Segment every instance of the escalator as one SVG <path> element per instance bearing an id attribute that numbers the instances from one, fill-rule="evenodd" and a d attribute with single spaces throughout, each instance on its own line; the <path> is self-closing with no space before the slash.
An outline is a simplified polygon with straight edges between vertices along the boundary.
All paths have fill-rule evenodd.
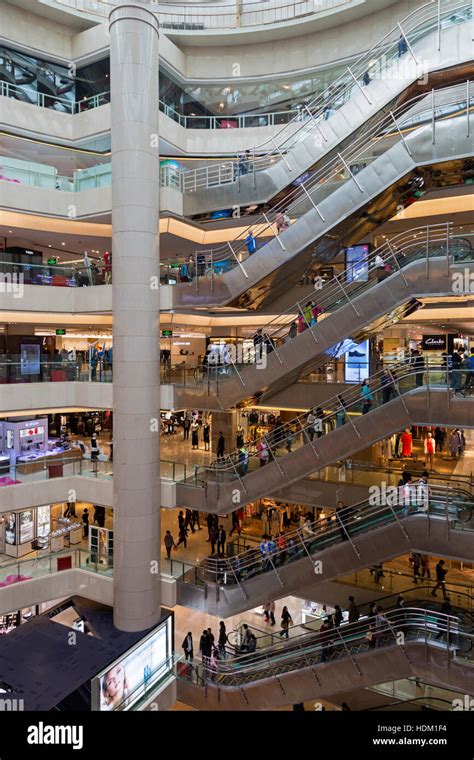
<path id="1" fill-rule="evenodd" d="M 397 113 L 386 116 L 294 190 L 284 204 L 275 206 L 261 221 L 240 233 L 238 237 L 215 251 L 196 251 L 197 275 L 193 283 L 163 287 L 171 289 L 163 295 L 177 308 L 228 304 L 243 308 L 260 308 L 289 288 L 287 283 L 299 279 L 302 272 L 316 256 L 320 262 L 327 262 L 339 253 L 341 246 L 356 242 L 396 213 L 400 205 L 405 206 L 420 178 L 426 189 L 440 183 L 462 183 L 469 169 L 469 160 L 472 155 L 472 142 L 467 129 L 468 116 L 474 108 L 471 101 L 467 109 L 467 83 L 414 98 L 402 116 Z M 270 234 L 267 242 L 253 253 L 249 253 L 253 246 L 246 238 L 251 228 L 257 240 Z M 277 217 L 284 211 L 292 221 L 290 226 L 277 232 Z"/>
<path id="2" fill-rule="evenodd" d="M 291 484 L 319 469 L 352 456 L 362 449 L 410 425 L 474 428 L 474 397 L 454 395 L 452 385 L 457 385 L 461 374 L 420 359 L 418 364 L 403 363 L 377 373 L 367 380 L 371 396 L 370 405 L 365 405 L 361 386 L 356 386 L 328 400 L 322 407 L 317 430 L 307 422 L 306 416 L 297 417 L 290 422 L 280 423 L 268 435 L 256 440 L 251 450 L 237 451 L 215 461 L 207 467 L 195 468 L 192 476 L 177 484 L 177 503 L 192 509 L 202 509 L 203 499 L 221 514 L 226 514 L 247 503 Z M 267 452 L 262 466 L 262 449 Z"/>
<path id="3" fill-rule="evenodd" d="M 9 96 L 26 103 L 35 103 L 36 87 L 36 68 L 35 61 L 15 51 L 0 46 L 0 94 Z M 34 84 L 30 91 L 27 86 Z"/>
<path id="4" fill-rule="evenodd" d="M 430 2 L 413 11 L 364 54 L 321 94 L 304 104 L 295 118 L 267 141 L 240 155 L 237 163 L 229 162 L 184 173 L 182 180 L 186 216 L 271 201 L 286 187 L 296 185 L 328 152 L 337 150 L 344 140 L 383 110 L 387 112 L 395 107 L 405 98 L 408 91 L 421 90 L 429 77 L 439 80 L 438 72 L 469 62 L 472 57 L 470 28 L 471 6 L 464 0 L 442 0 L 438 7 Z"/>
<path id="5" fill-rule="evenodd" d="M 32 61 L 16 52 L 2 47 L 0 50 L 0 80 L 15 85 L 31 84 L 36 78 L 36 72 L 32 67 Z"/>
<path id="6" fill-rule="evenodd" d="M 396 596 L 379 600 L 380 612 L 375 619 L 367 615 L 368 610 L 362 609 L 362 615 L 356 623 L 344 623 L 338 627 L 323 631 L 312 630 L 310 625 L 300 626 L 288 640 L 258 647 L 254 652 L 233 656 L 225 656 L 205 666 L 195 665 L 182 668 L 178 674 L 178 699 L 198 709 L 221 710 L 256 710 L 273 709 L 318 698 L 327 699 L 341 693 L 403 678 L 424 678 L 436 684 L 468 694 L 472 691 L 473 665 L 473 616 L 464 609 L 452 608 L 447 615 L 439 604 L 417 601 L 416 590 L 402 609 L 396 607 Z"/>
<path id="7" fill-rule="evenodd" d="M 416 298 L 434 296 L 453 297 L 453 281 L 464 277 L 474 266 L 474 253 L 468 239 L 453 238 L 451 226 L 443 224 L 415 228 L 402 233 L 386 242 L 368 257 L 367 266 L 370 276 L 367 282 L 354 282 L 352 268 L 341 273 L 318 290 L 312 289 L 297 303 L 283 314 L 262 328 L 253 363 L 249 365 L 203 366 L 188 377 L 184 386 L 174 386 L 175 408 L 187 408 L 228 409 L 250 396 L 255 404 L 264 393 L 270 395 L 296 382 L 301 377 L 327 361 L 331 354 L 339 348 L 343 339 L 357 335 L 377 319 L 386 315 L 390 324 L 402 317 L 417 304 Z M 316 319 L 307 304 L 315 303 L 323 315 Z M 291 338 L 290 328 L 298 322 L 302 331 Z"/>
<path id="8" fill-rule="evenodd" d="M 388 488 L 397 484 L 404 471 L 409 471 L 415 483 L 420 479 L 425 468 L 423 460 L 414 461 L 400 460 L 392 460 L 392 465 L 387 464 L 375 465 L 366 462 L 354 460 L 343 462 L 316 472 L 311 476 L 269 495 L 280 502 L 320 507 L 335 506 L 340 499 L 346 504 L 350 504 L 362 501 L 368 498 L 370 487 L 384 481 Z M 473 481 L 470 476 L 435 472 L 430 472 L 430 483 L 437 486 L 448 486 L 461 489 L 473 495 Z"/>
<path id="9" fill-rule="evenodd" d="M 406 491 L 395 488 L 336 512 L 334 516 L 318 520 L 303 529 L 285 533 L 283 542 L 251 539 L 243 539 L 245 548 L 225 559 L 206 559 L 192 569 L 188 567 L 178 576 L 182 562 L 171 560 L 169 571 L 178 581 L 177 602 L 181 605 L 198 609 L 225 618 L 262 604 L 267 600 L 298 593 L 303 589 L 315 586 L 361 569 L 384 562 L 412 551 L 470 561 L 472 557 L 472 539 L 474 527 L 474 500 L 465 490 L 432 486 L 428 497 L 426 490 L 414 486 Z"/>

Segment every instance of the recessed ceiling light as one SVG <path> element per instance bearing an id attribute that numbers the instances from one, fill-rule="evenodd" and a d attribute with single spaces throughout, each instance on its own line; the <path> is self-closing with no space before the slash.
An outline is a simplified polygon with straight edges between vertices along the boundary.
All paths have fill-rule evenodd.
<path id="1" fill-rule="evenodd" d="M 65 242 L 62 242 L 61 245 L 64 246 L 65 246 Z"/>

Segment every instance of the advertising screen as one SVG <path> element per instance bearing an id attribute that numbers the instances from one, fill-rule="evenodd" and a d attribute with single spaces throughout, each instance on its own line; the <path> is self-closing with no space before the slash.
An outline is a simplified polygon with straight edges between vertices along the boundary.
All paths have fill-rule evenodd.
<path id="1" fill-rule="evenodd" d="M 127 710 L 139 699 L 143 696 L 151 685 L 167 672 L 171 666 L 168 660 L 172 653 L 171 638 L 171 616 L 157 629 L 114 663 L 94 679 L 92 692 L 93 698 L 92 710 L 104 711 Z"/>
<path id="2" fill-rule="evenodd" d="M 33 540 L 34 536 L 34 531 L 33 510 L 26 510 L 20 513 L 20 544 Z"/>
<path id="3" fill-rule="evenodd" d="M 16 541 L 16 513 L 11 513 L 5 516 L 5 542 L 10 545 L 15 545 Z"/>
<path id="4" fill-rule="evenodd" d="M 350 349 L 346 355 L 345 362 L 345 381 L 348 383 L 359 383 L 368 378 L 369 376 L 369 341 L 366 340 Z"/>
<path id="5" fill-rule="evenodd" d="M 20 344 L 20 363 L 21 375 L 36 375 L 40 374 L 40 346 L 31 344 Z"/>
<path id="6" fill-rule="evenodd" d="M 347 281 L 348 283 L 355 282 L 364 282 L 368 281 L 368 263 L 369 245 L 357 245 L 346 248 L 346 259 Z"/>

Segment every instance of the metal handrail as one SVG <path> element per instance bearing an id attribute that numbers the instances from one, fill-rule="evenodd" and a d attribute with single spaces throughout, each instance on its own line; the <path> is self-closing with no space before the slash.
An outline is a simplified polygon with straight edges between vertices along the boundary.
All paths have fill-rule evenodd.
<path id="1" fill-rule="evenodd" d="M 393 130 L 392 120 L 390 116 L 384 116 L 373 123 L 369 122 L 355 140 L 336 156 L 330 159 L 289 193 L 283 200 L 274 204 L 270 210 L 256 219 L 234 238 L 231 244 L 236 258 L 240 263 L 251 255 L 247 248 L 246 239 L 251 231 L 257 239 L 263 235 L 275 238 L 274 227 L 278 214 L 287 214 L 294 223 L 309 210 L 318 209 L 315 194 L 319 200 L 326 200 L 334 189 L 338 189 L 343 183 L 358 179 L 347 171 L 347 167 L 370 163 L 380 157 L 380 146 L 387 150 L 396 142 L 401 141 L 398 132 Z M 427 119 L 433 112 L 435 119 L 452 119 L 466 114 L 466 96 L 467 88 L 465 84 L 446 88 L 436 91 L 433 98 L 424 94 L 416 96 L 397 109 L 398 125 L 401 129 L 415 116 L 426 117 L 426 123 L 419 126 L 410 126 L 408 130 L 412 133 L 431 128 L 431 119 Z M 199 249 L 195 251 L 195 260 L 199 258 L 207 264 L 203 270 L 207 271 L 211 254 L 213 262 L 213 269 L 217 270 L 216 265 L 225 262 L 225 269 L 234 268 L 238 264 L 229 257 L 229 242 L 216 249 Z M 286 229 L 278 233 L 284 243 Z M 453 105 L 457 110 L 454 114 L 448 109 Z M 469 106 L 469 111 L 474 109 L 474 104 Z M 450 112 L 446 115 L 442 108 Z"/>
<path id="2" fill-rule="evenodd" d="M 234 586 L 258 575 L 265 574 L 275 569 L 302 559 L 316 557 L 322 551 L 343 541 L 354 538 L 387 524 L 414 516 L 440 518 L 450 522 L 453 530 L 474 530 L 472 523 L 474 500 L 470 493 L 458 488 L 435 486 L 426 486 L 418 484 L 408 488 L 395 487 L 359 503 L 342 508 L 329 517 L 313 521 L 300 529 L 293 529 L 279 535 L 285 545 L 279 549 L 277 535 L 271 542 L 264 536 L 260 541 L 244 536 L 244 551 L 227 558 L 206 558 L 202 563 L 186 560 L 186 564 L 197 568 L 197 581 Z M 172 565 L 180 565 L 180 560 L 171 560 Z"/>
<path id="3" fill-rule="evenodd" d="M 350 0 L 325 0 L 316 6 L 307 0 L 301 0 L 290 2 L 276 2 L 272 5 L 264 5 L 260 2 L 240 3 L 216 3 L 211 5 L 181 2 L 177 3 L 158 3 L 145 0 L 150 9 L 157 13 L 160 26 L 171 31 L 201 31 L 234 29 L 276 24 L 317 15 L 322 12 L 347 4 Z M 115 4 L 103 0 L 54 0 L 58 4 L 103 17 L 108 16 Z"/>
<path id="4" fill-rule="evenodd" d="M 321 94 L 304 104 L 304 110 L 307 118 L 302 119 L 301 113 L 269 139 L 251 149 L 251 156 L 242 162 L 246 168 L 245 174 L 252 173 L 266 168 L 279 159 L 298 142 L 300 142 L 308 131 L 317 131 L 320 139 L 327 139 L 322 131 L 325 123 L 352 95 L 354 90 L 365 92 L 360 85 L 367 71 L 380 73 L 387 65 L 395 62 L 399 69 L 399 60 L 407 56 L 406 61 L 414 61 L 414 80 L 420 77 L 420 67 L 406 36 L 413 34 L 415 42 L 423 36 L 423 26 L 428 21 L 432 22 L 425 31 L 426 35 L 437 29 L 439 41 L 442 22 L 454 12 L 465 12 L 467 21 L 472 11 L 470 5 L 463 0 L 438 0 L 437 4 L 432 0 L 426 4 L 412 11 L 368 51 L 363 54 Z M 407 44 L 405 52 L 401 55 L 399 44 L 402 37 Z"/>
<path id="5" fill-rule="evenodd" d="M 388 594 L 358 606 L 359 619 L 365 616 L 369 617 L 374 605 L 387 609 L 394 608 L 400 597 L 403 597 L 404 604 L 413 603 L 420 605 L 429 601 L 424 598 L 424 593 L 429 594 L 432 590 L 431 585 L 420 585 L 415 588 L 409 587 L 399 592 Z M 279 632 L 259 627 L 244 620 L 240 620 L 237 628 L 227 634 L 230 647 L 230 651 L 238 649 L 244 624 L 256 635 L 258 649 L 268 646 L 268 639 L 271 638 L 271 643 L 279 642 Z M 474 616 L 472 610 L 472 595 L 462 592 L 456 592 L 457 600 L 455 606 L 460 618 L 469 630 L 473 630 Z M 291 626 L 291 634 L 292 644 L 297 638 L 304 639 L 315 632 L 320 621 L 334 614 L 327 611 L 320 612 L 319 620 L 309 621 Z M 230 642 L 228 637 L 232 635 L 237 641 L 236 645 Z M 344 627 L 349 624 L 346 620 L 341 623 Z"/>
<path id="6" fill-rule="evenodd" d="M 430 382 L 431 388 L 442 389 L 449 394 L 453 373 L 448 367 L 426 361 L 421 357 L 417 357 L 417 362 L 402 363 L 392 366 L 388 381 L 383 384 L 379 383 L 386 370 L 382 369 L 367 380 L 372 396 L 373 407 L 391 403 L 395 400 L 401 398 L 403 403 L 403 395 L 416 389 L 423 390 L 424 386 L 417 387 L 414 383 L 418 375 Z M 359 415 L 364 397 L 360 386 L 354 386 L 326 400 L 322 406 L 330 410 L 323 413 L 322 424 L 327 435 L 347 423 L 354 425 L 349 415 Z M 311 441 L 309 429 L 314 427 L 307 422 L 307 415 L 300 415 L 285 423 L 278 429 L 274 429 L 267 437 L 270 450 L 270 463 L 278 456 L 277 449 L 287 444 L 290 454 L 292 441 L 301 436 L 303 445 Z M 216 460 L 209 466 L 200 468 L 200 473 L 204 482 L 217 482 L 234 478 L 225 476 L 234 472 L 234 467 L 240 460 L 239 451 L 234 451 L 223 459 Z M 258 457 L 257 445 L 261 439 L 254 441 L 254 450 L 249 452 L 249 461 L 256 461 Z M 392 400 L 384 400 L 382 393 L 383 388 L 392 388 Z M 405 384 L 400 388 L 400 382 Z"/>
<path id="7" fill-rule="evenodd" d="M 362 620 L 352 624 L 346 624 L 309 636 L 302 653 L 300 645 L 293 646 L 290 638 L 283 646 L 277 645 L 233 658 L 219 659 L 213 664 L 209 663 L 196 668 L 201 676 L 211 685 L 214 680 L 220 687 L 242 686 L 249 683 L 346 657 L 353 657 L 371 650 L 367 635 L 371 630 L 376 650 L 382 646 L 401 646 L 402 650 L 409 644 L 419 641 L 425 644 L 445 649 L 450 653 L 464 656 L 466 664 L 471 662 L 474 637 L 472 633 L 461 626 L 457 617 L 435 610 L 418 607 L 407 607 L 400 609 L 384 610 L 378 618 Z"/>
<path id="8" fill-rule="evenodd" d="M 418 259 L 446 258 L 446 246 L 449 240 L 449 262 L 471 261 L 474 257 L 474 253 L 469 240 L 456 238 L 453 233 L 452 222 L 438 224 L 418 226 L 397 234 L 372 251 L 367 257 L 368 281 L 357 281 L 353 276 L 351 267 L 347 268 L 316 290 L 316 285 L 293 305 L 267 323 L 260 325 L 262 343 L 255 347 L 255 356 L 249 355 L 243 365 L 251 365 L 263 359 L 262 354 L 269 355 L 270 351 L 277 353 L 278 342 L 290 340 L 289 327 L 298 321 L 298 332 L 294 339 L 308 330 L 316 337 L 321 320 L 331 318 L 339 308 L 349 304 L 356 310 L 356 299 L 379 283 L 378 273 L 382 271 L 384 280 L 403 271 L 404 267 Z M 225 383 L 232 375 L 232 367 L 227 363 L 212 364 L 210 355 L 207 363 L 199 365 L 192 373 L 188 372 L 182 377 L 183 383 L 170 380 L 171 384 L 194 385 L 202 385 L 205 378 Z M 314 315 L 314 308 L 318 309 L 322 316 Z M 233 346 L 228 346 L 230 353 Z M 217 356 L 216 361 L 223 357 Z"/>

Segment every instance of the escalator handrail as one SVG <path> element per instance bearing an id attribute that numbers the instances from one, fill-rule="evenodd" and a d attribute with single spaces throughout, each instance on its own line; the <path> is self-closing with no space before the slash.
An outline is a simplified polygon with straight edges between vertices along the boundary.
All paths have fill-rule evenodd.
<path id="1" fill-rule="evenodd" d="M 246 245 L 245 239 L 250 231 L 256 230 L 256 237 L 260 236 L 265 230 L 275 237 L 275 220 L 278 213 L 292 214 L 301 203 L 307 206 L 309 197 L 313 192 L 345 172 L 349 165 L 365 154 L 370 146 L 385 138 L 384 130 L 391 130 L 394 137 L 401 138 L 397 131 L 393 132 L 393 117 L 397 121 L 399 130 L 403 132 L 405 120 L 412 117 L 413 107 L 418 106 L 431 114 L 432 104 L 431 96 L 421 93 L 403 104 L 396 107 L 391 116 L 385 115 L 374 125 L 368 123 L 358 137 L 340 151 L 339 155 L 330 159 L 294 189 L 282 200 L 273 205 L 266 213 L 255 219 L 229 243 L 223 245 L 209 253 L 209 249 L 199 249 L 195 251 L 195 256 L 203 257 L 205 261 L 214 264 L 221 261 L 228 261 L 232 255 L 229 251 L 229 244 L 237 257 L 232 266 L 237 266 L 249 256 Z M 465 112 L 466 83 L 434 90 L 434 99 L 435 109 L 441 103 L 445 106 L 457 104 L 459 108 L 458 115 Z M 417 132 L 427 127 L 431 130 L 431 115 L 427 124 L 413 127 L 409 131 Z M 283 243 L 285 231 L 279 234 Z M 435 119 L 445 118 L 434 113 Z M 449 114 L 449 119 L 455 118 L 455 114 Z M 273 221 L 269 217 L 270 211 L 274 216 Z M 470 106 L 469 110 L 474 110 L 474 106 Z"/>
<path id="2" fill-rule="evenodd" d="M 225 585 L 226 575 L 240 583 L 244 574 L 252 570 L 251 578 L 273 569 L 274 565 L 280 567 L 284 564 L 290 564 L 291 557 L 297 558 L 297 552 L 303 550 L 303 556 L 316 556 L 325 549 L 346 540 L 352 539 L 384 524 L 410 517 L 440 517 L 451 521 L 464 523 L 471 522 L 474 506 L 474 502 L 470 496 L 459 508 L 456 504 L 455 495 L 447 489 L 443 495 L 445 499 L 445 512 L 440 512 L 435 502 L 440 495 L 436 488 L 431 487 L 432 492 L 427 503 L 416 495 L 414 502 L 398 504 L 372 504 L 367 500 L 357 505 L 346 507 L 330 517 L 315 521 L 301 529 L 295 529 L 283 534 L 284 547 L 278 548 L 278 538 L 273 539 L 274 550 L 272 550 L 265 538 L 232 557 L 216 559 L 207 558 L 197 566 L 207 581 Z M 461 521 L 457 518 L 462 510 L 468 510 L 468 518 Z M 454 520 L 450 513 L 451 509 L 454 513 Z"/>
<path id="3" fill-rule="evenodd" d="M 342 646 L 341 656 L 353 656 L 347 647 L 357 647 L 356 655 L 367 651 L 367 634 L 371 625 L 376 625 L 373 630 L 379 641 L 385 641 L 387 645 L 399 645 L 397 635 L 404 634 L 400 641 L 403 646 L 415 639 L 428 645 L 432 643 L 432 633 L 453 638 L 448 642 L 443 642 L 437 645 L 460 652 L 471 653 L 473 646 L 474 634 L 461 629 L 456 616 L 437 611 L 414 607 L 382 611 L 383 618 L 377 626 L 375 620 L 368 619 L 349 624 L 343 624 L 336 629 L 320 632 L 306 641 L 304 647 L 300 643 L 293 645 L 291 637 L 286 643 L 285 650 L 276 652 L 273 656 L 271 652 L 263 650 L 242 654 L 233 659 L 218 660 L 213 668 L 203 668 L 209 680 L 215 677 L 219 678 L 219 685 L 234 685 L 231 680 L 235 678 L 240 682 L 246 678 L 253 681 L 294 670 L 298 666 L 303 668 L 319 664 L 322 651 Z M 318 656 L 318 660 L 311 662 L 311 658 Z M 455 636 L 457 640 L 457 645 L 453 640 Z"/>
<path id="4" fill-rule="evenodd" d="M 372 404 L 376 396 L 385 388 L 391 388 L 394 397 L 390 400 L 370 408 L 367 414 L 371 414 L 382 405 L 388 406 L 408 393 L 426 391 L 425 383 L 418 386 L 410 384 L 408 388 L 400 388 L 400 382 L 407 380 L 414 380 L 421 374 L 423 383 L 427 377 L 429 387 L 450 393 L 450 383 L 452 372 L 449 367 L 432 363 L 421 357 L 415 357 L 421 361 L 410 361 L 392 365 L 388 371 L 389 379 L 385 385 L 381 384 L 381 380 L 388 370 L 382 369 L 366 380 L 372 395 Z M 356 385 L 320 403 L 320 409 L 330 409 L 322 414 L 323 427 L 333 423 L 337 424 L 332 430 L 328 430 L 324 435 L 330 435 L 349 422 L 353 423 L 348 414 L 360 414 L 360 407 L 363 401 L 362 386 Z M 255 441 L 255 451 L 249 452 L 248 458 L 258 458 L 257 444 L 261 443 L 270 453 L 272 458 L 276 456 L 277 449 L 289 444 L 299 435 L 303 435 L 304 445 L 310 444 L 308 430 L 315 426 L 307 423 L 307 414 L 302 414 L 283 424 L 279 430 L 275 429 L 267 436 Z M 231 481 L 240 479 L 237 469 L 241 464 L 241 457 L 238 450 L 228 454 L 224 459 L 216 459 L 209 465 L 199 467 L 198 472 L 203 474 L 204 482 L 219 481 L 227 472 L 232 474 Z M 430 376 L 434 377 L 430 384 Z M 275 430 L 279 436 L 275 438 Z M 338 418 L 341 424 L 337 426 Z M 459 372 L 465 372 L 462 368 Z"/>
<path id="5" fill-rule="evenodd" d="M 323 320 L 332 317 L 339 307 L 353 304 L 356 299 L 378 284 L 371 276 L 379 267 L 379 259 L 384 267 L 391 267 L 383 282 L 398 275 L 408 265 L 423 258 L 432 260 L 441 259 L 456 260 L 462 253 L 454 244 L 459 239 L 453 235 L 452 222 L 413 227 L 400 233 L 383 243 L 371 252 L 367 258 L 369 277 L 367 282 L 353 281 L 350 267 L 337 274 L 317 291 L 313 288 L 301 299 L 269 322 L 260 327 L 265 347 L 270 343 L 274 349 L 279 339 L 286 338 L 289 324 L 298 319 L 302 319 L 306 329 L 312 329 L 319 321 L 307 321 L 306 314 L 308 300 L 313 302 L 324 314 Z M 194 383 L 199 386 L 206 379 L 219 379 L 219 383 L 225 383 L 228 378 L 219 375 L 223 368 L 230 369 L 230 365 L 209 363 L 195 367 L 193 375 Z M 463 238 L 467 244 L 462 256 L 463 263 L 467 254 L 472 255 L 473 249 L 469 240 Z M 441 246 L 446 247 L 446 252 L 440 256 L 438 251 Z"/>
<path id="6" fill-rule="evenodd" d="M 424 609 L 424 605 L 434 602 L 422 598 L 422 591 L 431 592 L 431 586 L 423 586 L 411 587 L 399 592 L 379 597 L 369 602 L 359 605 L 359 612 L 362 617 L 370 619 L 369 613 L 374 604 L 385 609 L 396 609 L 396 604 L 399 598 L 403 596 L 405 603 L 407 596 L 415 595 L 414 599 L 409 600 L 409 607 L 416 607 Z M 257 650 L 258 648 L 258 640 L 279 637 L 278 627 L 276 631 L 261 629 L 251 623 L 242 620 L 236 629 L 232 630 L 228 635 L 235 634 L 237 638 L 242 636 L 241 630 L 244 624 L 253 632 L 261 634 L 257 636 Z M 468 610 L 453 604 L 451 612 L 457 616 L 458 624 L 465 617 L 465 628 L 467 632 L 472 632 L 474 628 L 474 614 Z M 292 634 L 291 638 L 292 642 L 301 637 L 306 638 L 320 632 L 308 628 L 307 622 L 291 626 Z M 465 597 L 469 602 L 472 598 L 467 593 L 457 592 L 457 597 Z M 229 643 L 232 651 L 238 653 L 239 646 Z M 331 613 L 321 613 L 321 621 L 328 617 Z M 349 625 L 346 620 L 340 625 L 345 626 Z M 430 610 L 436 613 L 437 610 Z"/>

